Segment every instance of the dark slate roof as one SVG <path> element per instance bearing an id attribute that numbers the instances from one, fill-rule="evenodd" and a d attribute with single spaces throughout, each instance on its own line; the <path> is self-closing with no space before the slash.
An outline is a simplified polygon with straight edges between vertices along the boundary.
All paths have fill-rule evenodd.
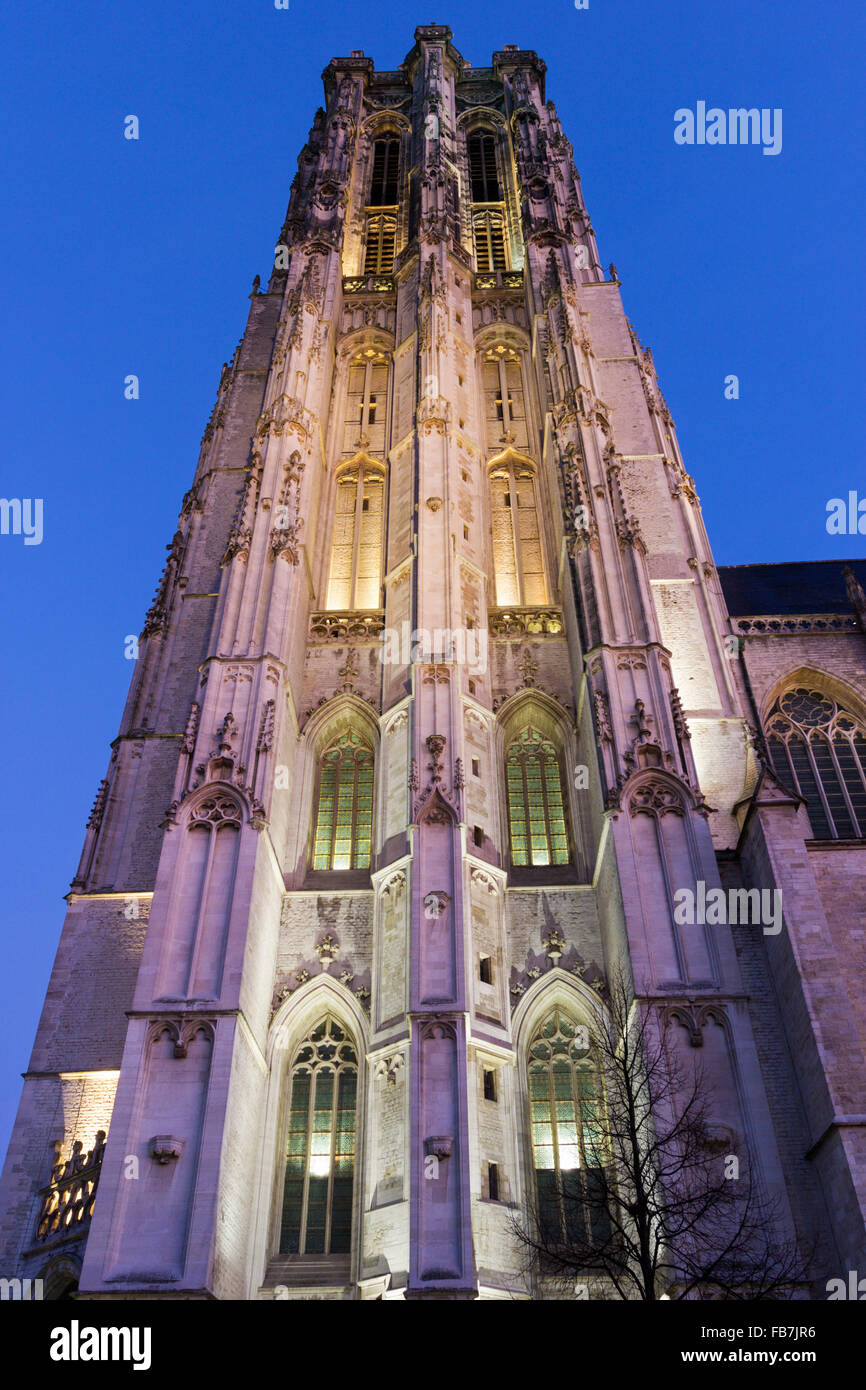
<path id="1" fill-rule="evenodd" d="M 719 567 L 718 572 L 729 611 L 732 616 L 844 613 L 853 611 L 847 595 L 843 567 L 849 565 L 862 586 L 866 590 L 866 560 L 843 560 L 725 566 Z"/>

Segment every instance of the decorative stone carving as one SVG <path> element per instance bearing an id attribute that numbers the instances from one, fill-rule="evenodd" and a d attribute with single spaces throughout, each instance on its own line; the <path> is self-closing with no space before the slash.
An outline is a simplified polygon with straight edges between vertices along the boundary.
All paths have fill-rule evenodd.
<path id="1" fill-rule="evenodd" d="M 226 824 L 239 827 L 241 823 L 241 810 L 233 798 L 223 795 L 215 795 L 198 802 L 190 814 L 190 824 L 199 824 L 206 823 L 215 827 Z"/>
<path id="2" fill-rule="evenodd" d="M 660 816 L 670 813 L 682 816 L 686 813 L 682 799 L 676 790 L 668 784 L 659 780 L 642 782 L 632 793 L 629 802 L 630 812 L 632 816 L 642 813 Z"/>
<path id="3" fill-rule="evenodd" d="M 449 895 L 442 891 L 431 891 L 426 894 L 424 900 L 424 914 L 426 919 L 438 920 L 443 914 L 449 901 Z"/>
<path id="4" fill-rule="evenodd" d="M 315 949 L 318 956 L 324 972 L 328 971 L 331 964 L 338 954 L 339 944 L 329 932 L 318 944 Z"/>
<path id="5" fill-rule="evenodd" d="M 425 1154 L 428 1156 L 434 1156 L 439 1160 L 443 1160 L 450 1157 L 453 1149 L 453 1138 L 450 1136 L 430 1136 L 425 1141 Z"/>
<path id="6" fill-rule="evenodd" d="M 394 1089 L 405 1065 L 405 1056 L 401 1053 L 395 1053 L 377 1060 L 375 1067 L 375 1076 L 380 1080 L 384 1080 L 387 1087 Z"/>
<path id="7" fill-rule="evenodd" d="M 87 829 L 98 830 L 101 825 L 107 801 L 109 783 L 107 779 L 103 779 L 100 783 L 87 823 Z"/>
<path id="8" fill-rule="evenodd" d="M 149 1146 L 151 1156 L 158 1164 L 165 1165 L 171 1162 L 176 1162 L 181 1157 L 185 1144 L 184 1140 L 173 1136 L 162 1135 L 153 1137 L 150 1141 Z"/>
<path id="9" fill-rule="evenodd" d="M 566 944 L 565 939 L 557 929 L 552 929 L 544 941 L 544 945 L 546 953 L 555 966 L 561 957 Z"/>

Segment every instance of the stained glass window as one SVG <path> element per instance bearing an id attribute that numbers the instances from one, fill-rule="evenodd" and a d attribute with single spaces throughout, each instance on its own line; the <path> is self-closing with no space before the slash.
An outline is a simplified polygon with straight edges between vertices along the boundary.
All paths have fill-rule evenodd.
<path id="1" fill-rule="evenodd" d="M 325 753 L 321 761 L 314 848 L 313 869 L 320 870 L 369 869 L 371 857 L 374 759 L 372 751 L 356 733 L 349 732 L 342 735 Z"/>
<path id="2" fill-rule="evenodd" d="M 511 861 L 514 866 L 564 865 L 570 862 L 570 851 L 565 819 L 562 783 L 558 759 L 554 747 L 532 728 L 526 728 L 508 749 L 506 760 L 506 780 L 510 827 Z"/>
<path id="3" fill-rule="evenodd" d="M 603 1203 L 593 1199 L 604 1179 L 605 1158 L 601 1108 L 603 1101 L 599 1070 L 590 1048 L 588 1032 L 557 1007 L 537 1029 L 530 1044 L 528 1068 L 531 1137 L 541 1233 L 545 1242 L 605 1240 L 610 1230 Z"/>
<path id="4" fill-rule="evenodd" d="M 866 839 L 866 736 L 859 722 L 830 697 L 817 691 L 798 688 L 787 692 L 774 704 L 767 721 L 767 742 L 774 770 L 784 783 L 794 786 L 807 802 L 807 810 L 814 839 Z"/>
<path id="5" fill-rule="evenodd" d="M 279 1252 L 290 1254 L 343 1254 L 350 1250 L 357 1094 L 357 1055 L 351 1039 L 333 1018 L 322 1019 L 298 1048 L 292 1063 L 284 1190 Z"/>

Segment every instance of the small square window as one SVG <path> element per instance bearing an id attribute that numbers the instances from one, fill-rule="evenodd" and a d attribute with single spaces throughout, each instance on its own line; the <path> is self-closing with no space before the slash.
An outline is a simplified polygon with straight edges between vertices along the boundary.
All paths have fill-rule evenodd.
<path id="1" fill-rule="evenodd" d="M 483 1067 L 483 1096 L 485 1100 L 496 1102 L 498 1099 L 496 1081 L 496 1073 L 494 1068 Z"/>
<path id="2" fill-rule="evenodd" d="M 472 771 L 472 775 L 476 777 L 480 776 L 480 758 L 473 756 L 471 760 Z"/>
<path id="3" fill-rule="evenodd" d="M 492 959 L 489 955 L 481 954 L 479 960 L 479 978 L 482 983 L 489 984 L 493 984 L 492 965 Z"/>
<path id="4" fill-rule="evenodd" d="M 473 829 L 473 837 L 475 846 L 482 846 L 484 841 L 483 828 L 477 825 Z"/>

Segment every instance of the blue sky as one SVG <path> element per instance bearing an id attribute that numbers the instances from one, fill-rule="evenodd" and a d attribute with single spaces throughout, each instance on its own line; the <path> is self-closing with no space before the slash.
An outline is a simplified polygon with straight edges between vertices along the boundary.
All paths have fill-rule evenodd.
<path id="1" fill-rule="evenodd" d="M 286 12 L 266 0 L 149 0 L 137 5 L 92 2 L 77 6 L 10 6 L 0 28 L 5 207 L 0 224 L 0 279 L 5 310 L 1 496 L 44 499 L 44 540 L 26 548 L 21 536 L 0 536 L 5 783 L 2 842 L 3 946 L 0 1022 L 0 1144 L 5 1148 L 86 822 L 117 728 L 131 671 L 123 639 L 141 628 L 192 473 L 221 370 L 243 331 L 253 275 L 266 279 L 297 159 L 321 95 L 320 73 L 332 55 L 362 48 L 382 68 L 396 68 L 411 47 L 417 23 L 449 23 L 458 49 L 478 67 L 507 42 L 536 49 L 548 64 L 548 89 L 572 141 L 603 263 L 616 262 L 628 315 L 653 352 L 689 470 L 695 477 L 717 563 L 862 556 L 862 538 L 827 535 L 826 500 L 866 486 L 862 465 L 864 244 L 863 6 L 851 3 L 593 0 L 580 12 L 567 0 L 432 7 L 369 0 L 364 6 L 292 0 Z M 681 147 L 674 143 L 674 111 L 703 99 L 711 106 L 783 108 L 783 152 L 768 158 L 756 147 Z M 132 112 L 140 119 L 140 141 L 123 140 L 123 121 Z M 123 399 L 126 374 L 140 376 L 140 400 Z M 724 399 L 724 377 L 740 379 L 740 400 Z"/>

